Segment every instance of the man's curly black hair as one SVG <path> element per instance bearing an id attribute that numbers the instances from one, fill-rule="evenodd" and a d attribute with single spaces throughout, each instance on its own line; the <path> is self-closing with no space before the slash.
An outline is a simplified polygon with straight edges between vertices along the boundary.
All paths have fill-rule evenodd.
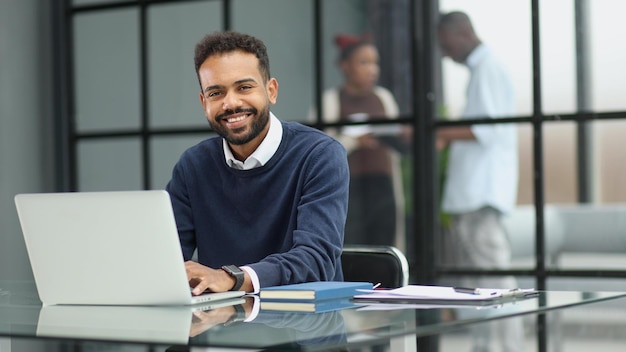
<path id="1" fill-rule="evenodd" d="M 195 50 L 194 60 L 196 72 L 202 90 L 202 88 L 198 72 L 200 67 L 204 62 L 208 58 L 215 55 L 220 55 L 232 52 L 240 51 L 253 54 L 259 59 L 259 71 L 266 82 L 270 79 L 269 59 L 267 53 L 266 45 L 260 40 L 252 36 L 232 31 L 224 31 L 222 32 L 216 32 L 205 35 L 196 45 Z"/>

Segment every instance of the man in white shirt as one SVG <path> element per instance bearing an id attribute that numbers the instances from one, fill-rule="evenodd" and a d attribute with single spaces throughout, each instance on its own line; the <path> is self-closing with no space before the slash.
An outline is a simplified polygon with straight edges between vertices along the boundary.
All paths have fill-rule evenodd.
<path id="1" fill-rule="evenodd" d="M 450 259 L 455 267 L 478 269 L 509 269 L 511 254 L 509 239 L 502 222 L 502 216 L 513 209 L 516 203 L 518 175 L 517 133 L 515 124 L 503 123 L 442 128 L 437 131 L 437 147 L 441 149 L 449 145 L 449 158 L 441 209 L 452 216 L 449 240 L 445 241 Z M 456 62 L 465 65 L 470 71 L 470 78 L 467 88 L 467 99 L 462 118 L 494 118 L 514 115 L 514 95 L 512 83 L 505 69 L 477 36 L 468 15 L 461 12 L 452 12 L 442 16 L 439 23 L 439 40 L 444 54 Z M 489 287 L 516 288 L 516 280 L 513 276 L 495 277 L 465 278 L 461 284 L 473 287 Z M 520 321 L 500 332 L 505 352 L 522 350 L 523 329 Z M 474 351 L 489 351 L 489 335 L 484 332 L 475 336 Z"/>

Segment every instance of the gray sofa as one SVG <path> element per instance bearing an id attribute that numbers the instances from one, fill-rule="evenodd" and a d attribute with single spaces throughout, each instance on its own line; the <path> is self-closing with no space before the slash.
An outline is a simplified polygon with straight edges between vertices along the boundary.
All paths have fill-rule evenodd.
<path id="1" fill-rule="evenodd" d="M 552 268 L 575 269 L 626 269 L 626 204 L 616 203 L 614 204 L 573 204 L 547 204 L 544 209 L 546 265 Z M 513 268 L 528 268 L 534 266 L 535 250 L 535 205 L 521 205 L 505 217 L 504 222 L 508 232 L 512 248 Z M 552 289 L 562 289 L 615 290 L 626 291 L 626 279 L 574 279 L 562 278 L 553 280 Z"/>
<path id="2" fill-rule="evenodd" d="M 562 253 L 582 252 L 587 253 L 622 253 L 626 255 L 626 204 L 597 204 L 565 205 L 549 204 L 544 207 L 544 217 L 547 255 L 558 257 Z M 510 237 L 514 258 L 534 256 L 535 222 L 535 207 L 531 205 L 523 205 L 517 207 L 513 212 L 506 216 L 504 222 Z"/>

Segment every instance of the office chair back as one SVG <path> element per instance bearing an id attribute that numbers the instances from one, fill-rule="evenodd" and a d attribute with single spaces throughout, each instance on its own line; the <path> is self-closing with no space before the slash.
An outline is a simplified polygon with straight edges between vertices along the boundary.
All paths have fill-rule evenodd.
<path id="1" fill-rule="evenodd" d="M 360 281 L 371 282 L 374 284 L 380 283 L 382 288 L 394 288 L 408 285 L 409 279 L 409 269 L 408 262 L 404 254 L 399 250 L 392 246 L 366 245 L 344 245 L 341 258 L 344 277 L 344 281 Z"/>

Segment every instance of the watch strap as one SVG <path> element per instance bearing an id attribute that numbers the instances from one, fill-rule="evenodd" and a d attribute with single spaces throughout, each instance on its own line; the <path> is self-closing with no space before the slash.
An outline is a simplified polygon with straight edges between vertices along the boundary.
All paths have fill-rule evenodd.
<path id="1" fill-rule="evenodd" d="M 239 290 L 242 286 L 244 282 L 244 272 L 238 267 L 234 265 L 226 265 L 221 267 L 222 271 L 223 270 L 236 280 L 235 284 L 234 285 L 230 290 L 231 291 L 235 291 Z"/>
<path id="2" fill-rule="evenodd" d="M 245 321 L 245 310 L 241 304 L 237 304 L 239 305 L 233 305 L 233 307 L 235 311 L 231 317 L 222 325 L 227 326 L 228 326 L 238 322 Z"/>

